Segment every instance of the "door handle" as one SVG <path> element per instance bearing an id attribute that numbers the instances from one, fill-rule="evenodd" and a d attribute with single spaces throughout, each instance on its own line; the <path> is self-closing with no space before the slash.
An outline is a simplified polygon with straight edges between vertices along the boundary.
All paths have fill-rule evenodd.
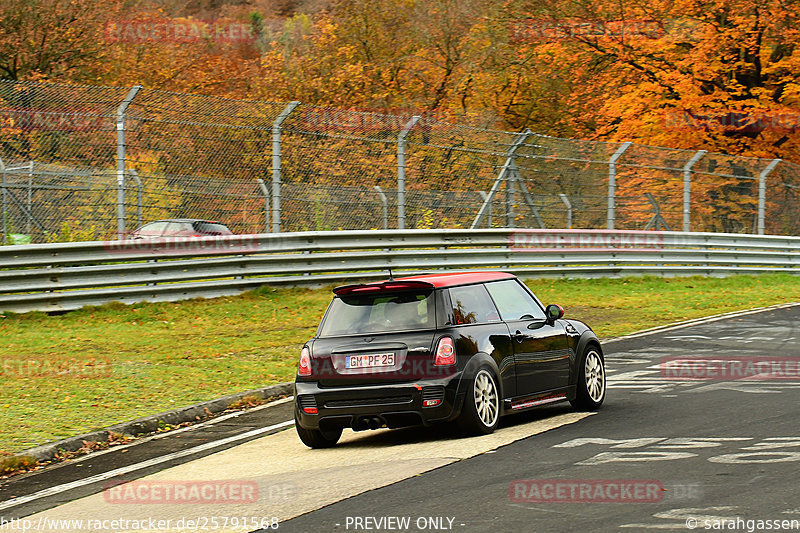
<path id="1" fill-rule="evenodd" d="M 513 337 L 516 341 L 516 342 L 520 343 L 524 341 L 526 337 L 520 330 L 517 330 L 513 336 Z"/>

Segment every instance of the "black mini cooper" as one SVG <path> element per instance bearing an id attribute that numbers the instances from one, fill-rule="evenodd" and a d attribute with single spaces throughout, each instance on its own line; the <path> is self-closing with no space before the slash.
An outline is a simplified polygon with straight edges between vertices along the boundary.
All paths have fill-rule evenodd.
<path id="1" fill-rule="evenodd" d="M 544 307 L 532 292 L 513 275 L 501 272 L 439 273 L 338 287 L 314 337 L 302 348 L 295 385 L 295 420 L 300 439 L 311 448 L 330 447 L 338 441 L 344 428 L 361 429 L 393 428 L 455 420 L 467 434 L 487 434 L 494 431 L 501 415 L 567 399 L 578 410 L 595 410 L 604 402 L 606 384 L 603 353 L 598 338 L 588 326 L 579 321 L 562 319 L 564 311 L 558 304 Z"/>

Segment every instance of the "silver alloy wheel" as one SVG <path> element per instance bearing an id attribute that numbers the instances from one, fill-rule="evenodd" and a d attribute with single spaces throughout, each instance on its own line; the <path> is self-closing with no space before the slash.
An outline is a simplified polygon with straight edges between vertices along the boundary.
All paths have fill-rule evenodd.
<path id="1" fill-rule="evenodd" d="M 584 369 L 586 388 L 588 394 L 592 401 L 596 402 L 600 402 L 604 396 L 605 386 L 605 375 L 602 360 L 597 351 L 593 350 L 586 354 Z"/>
<path id="2" fill-rule="evenodd" d="M 494 427 L 499 415 L 499 399 L 496 386 L 493 378 L 487 370 L 483 369 L 477 373 L 474 382 L 474 401 L 477 414 L 482 424 L 488 428 Z"/>

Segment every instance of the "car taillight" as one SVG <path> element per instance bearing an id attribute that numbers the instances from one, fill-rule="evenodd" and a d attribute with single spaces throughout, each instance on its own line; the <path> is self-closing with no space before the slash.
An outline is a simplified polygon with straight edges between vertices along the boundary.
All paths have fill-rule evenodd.
<path id="1" fill-rule="evenodd" d="M 437 345 L 434 365 L 439 366 L 451 365 L 455 364 L 455 351 L 453 339 L 449 337 L 444 337 L 439 340 Z"/>
<path id="2" fill-rule="evenodd" d="M 298 376 L 311 376 L 311 369 L 310 352 L 308 347 L 303 347 L 301 352 L 300 359 L 298 367 Z"/>

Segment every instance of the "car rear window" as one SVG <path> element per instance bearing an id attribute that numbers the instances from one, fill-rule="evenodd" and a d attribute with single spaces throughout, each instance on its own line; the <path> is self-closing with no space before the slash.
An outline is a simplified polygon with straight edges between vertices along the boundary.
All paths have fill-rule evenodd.
<path id="1" fill-rule="evenodd" d="M 231 232 L 225 225 L 208 222 L 194 222 L 193 226 L 196 232 L 212 235 L 223 235 L 228 234 Z"/>
<path id="2" fill-rule="evenodd" d="M 391 293 L 382 292 L 370 294 L 336 296 L 331 303 L 320 330 L 320 336 L 330 336 L 365 333 L 393 332 L 400 330 L 435 328 L 435 318 L 433 289 L 421 291 L 410 291 Z"/>

